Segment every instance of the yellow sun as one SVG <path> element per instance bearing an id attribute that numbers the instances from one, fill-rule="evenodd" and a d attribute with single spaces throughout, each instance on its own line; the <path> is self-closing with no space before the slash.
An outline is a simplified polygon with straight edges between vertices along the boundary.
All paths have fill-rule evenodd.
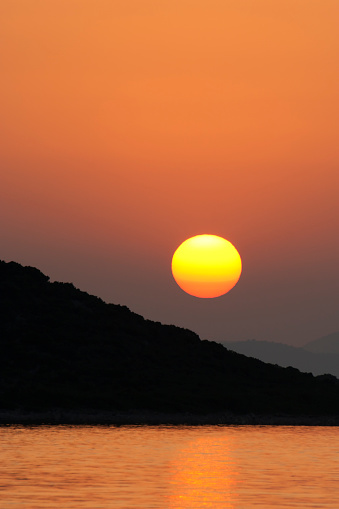
<path id="1" fill-rule="evenodd" d="M 212 298 L 220 296 L 226 293 L 234 287 L 240 277 L 242 266 L 240 255 L 236 249 L 230 242 L 219 236 L 204 234 L 206 235 L 198 235 L 188 239 L 181 244 L 174 253 L 172 260 L 172 272 L 175 280 L 182 290 L 191 295 L 202 298 Z"/>

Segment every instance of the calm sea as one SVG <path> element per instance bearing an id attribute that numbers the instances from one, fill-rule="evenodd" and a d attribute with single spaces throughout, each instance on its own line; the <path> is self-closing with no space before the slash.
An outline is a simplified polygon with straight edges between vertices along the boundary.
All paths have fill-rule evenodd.
<path id="1" fill-rule="evenodd" d="M 227 508 L 233 509 L 270 508 L 339 508 L 339 429 L 335 427 L 241 426 L 154 427 L 142 426 L 74 426 L 22 427 L 0 427 L 0 508 L 5 509 L 19 509 L 61 508 L 65 509 L 98 508 L 178 509 Z"/>

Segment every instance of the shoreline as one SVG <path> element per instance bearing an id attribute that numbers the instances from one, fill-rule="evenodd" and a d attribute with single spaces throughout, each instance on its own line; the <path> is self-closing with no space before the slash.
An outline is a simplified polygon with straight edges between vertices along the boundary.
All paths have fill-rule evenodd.
<path id="1" fill-rule="evenodd" d="M 52 425 L 95 425 L 136 426 L 140 425 L 149 426 L 188 426 L 211 425 L 228 426 L 237 425 L 242 426 L 246 425 L 273 426 L 339 426 L 339 415 L 327 416 L 295 415 L 276 415 L 234 414 L 225 412 L 206 414 L 176 413 L 170 413 L 150 411 L 128 411 L 124 412 L 91 410 L 90 409 L 74 411 L 59 409 L 39 411 L 7 410 L 0 410 L 0 426 L 23 425 L 45 426 Z"/>

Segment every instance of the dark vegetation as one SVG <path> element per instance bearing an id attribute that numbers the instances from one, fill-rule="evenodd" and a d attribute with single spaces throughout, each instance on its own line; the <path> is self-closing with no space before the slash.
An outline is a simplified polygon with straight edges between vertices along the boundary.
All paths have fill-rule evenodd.
<path id="1" fill-rule="evenodd" d="M 331 375 L 315 377 L 292 368 L 283 368 L 252 359 L 228 350 L 220 344 L 200 339 L 196 334 L 188 330 L 147 320 L 122 306 L 105 303 L 100 299 L 79 290 L 69 283 L 49 282 L 49 278 L 34 268 L 0 261 L 0 410 L 40 411 L 52 409 L 110 411 L 146 411 L 206 414 L 217 412 L 231 412 L 235 414 L 339 416 L 339 381 Z"/>

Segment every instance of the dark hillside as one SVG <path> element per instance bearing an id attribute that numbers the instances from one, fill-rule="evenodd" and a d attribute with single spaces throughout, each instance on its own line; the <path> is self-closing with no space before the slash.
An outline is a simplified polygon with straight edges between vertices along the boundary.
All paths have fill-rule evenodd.
<path id="1" fill-rule="evenodd" d="M 125 410 L 150 410 L 168 412 L 208 413 L 222 411 L 240 414 L 339 415 L 339 386 L 336 377 L 314 377 L 292 368 L 282 368 L 237 354 L 214 342 L 202 341 L 191 331 L 146 320 L 123 306 L 108 304 L 97 298 L 79 290 L 69 283 L 52 283 L 39 270 L 14 263 L 0 262 L 0 409 L 46 410 L 56 408 L 70 409 Z"/>

